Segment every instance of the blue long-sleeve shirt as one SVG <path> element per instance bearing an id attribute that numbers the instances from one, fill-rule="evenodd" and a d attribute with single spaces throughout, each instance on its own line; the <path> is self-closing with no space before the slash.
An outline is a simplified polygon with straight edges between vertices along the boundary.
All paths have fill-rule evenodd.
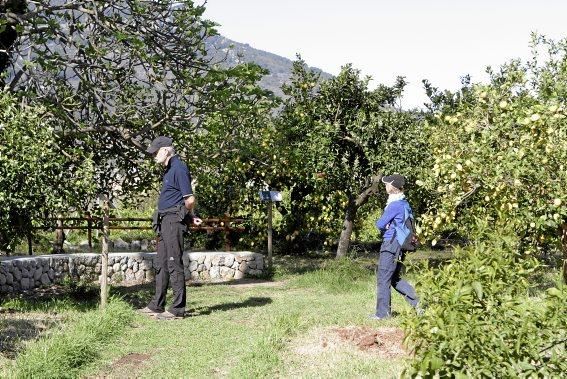
<path id="1" fill-rule="evenodd" d="M 407 201 L 405 200 L 398 200 L 392 202 L 386 206 L 382 215 L 375 223 L 375 225 L 382 233 L 384 240 L 393 238 L 395 231 L 393 227 L 393 220 L 400 226 L 404 221 L 404 212 Z"/>

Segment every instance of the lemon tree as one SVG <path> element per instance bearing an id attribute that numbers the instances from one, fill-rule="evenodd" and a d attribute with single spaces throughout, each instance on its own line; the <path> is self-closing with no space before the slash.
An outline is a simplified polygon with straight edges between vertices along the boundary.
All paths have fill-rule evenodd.
<path id="1" fill-rule="evenodd" d="M 513 61 L 495 70 L 488 70 L 491 82 L 484 84 L 468 84 L 457 94 L 441 93 L 430 88 L 433 113 L 426 125 L 430 137 L 433 166 L 424 170 L 419 185 L 435 194 L 435 201 L 429 211 L 421 217 L 422 234 L 436 244 L 438 236 L 451 231 L 470 237 L 476 219 L 482 218 L 496 229 L 503 225 L 512 225 L 522 240 L 521 249 L 527 253 L 540 253 L 559 241 L 558 229 L 565 228 L 567 216 L 567 44 L 565 40 L 557 42 L 549 41 L 542 37 L 535 37 L 533 45 L 534 55 L 530 62 Z"/>

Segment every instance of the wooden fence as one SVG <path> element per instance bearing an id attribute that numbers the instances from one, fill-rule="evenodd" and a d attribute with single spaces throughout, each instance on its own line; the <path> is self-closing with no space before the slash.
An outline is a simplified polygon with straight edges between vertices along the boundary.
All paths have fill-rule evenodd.
<path id="1" fill-rule="evenodd" d="M 36 228 L 42 230 L 55 230 L 55 245 L 62 249 L 64 240 L 64 230 L 86 230 L 89 250 L 92 250 L 93 231 L 98 230 L 103 231 L 103 217 L 94 217 L 87 213 L 84 217 L 60 217 L 46 220 L 54 224 Z M 190 232 L 205 232 L 210 233 L 216 231 L 221 231 L 224 235 L 225 251 L 231 251 L 232 247 L 230 240 L 230 233 L 237 232 L 242 232 L 246 230 L 241 224 L 246 220 L 239 218 L 231 218 L 227 216 L 213 218 L 205 218 L 200 226 L 192 225 L 187 225 Z M 152 229 L 152 218 L 147 218 L 109 217 L 108 230 L 147 230 Z M 33 255 L 32 239 L 28 236 L 28 251 L 29 255 Z M 124 223 L 139 223 L 145 225 L 124 225 Z"/>

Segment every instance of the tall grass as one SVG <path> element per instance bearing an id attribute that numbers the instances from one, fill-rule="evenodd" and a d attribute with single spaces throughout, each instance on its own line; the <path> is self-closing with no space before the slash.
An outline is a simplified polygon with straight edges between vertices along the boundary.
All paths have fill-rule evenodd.
<path id="1" fill-rule="evenodd" d="M 101 350 L 128 326 L 134 316 L 132 309 L 125 303 L 113 298 L 106 309 L 91 311 L 80 315 L 70 321 L 65 327 L 29 344 L 24 351 L 17 358 L 13 372 L 9 373 L 9 377 L 22 378 L 73 378 L 78 377 L 81 370 L 85 365 L 97 359 Z"/>
<path id="2" fill-rule="evenodd" d="M 349 258 L 343 258 L 339 259 L 335 259 L 324 262 L 320 268 L 295 278 L 292 283 L 299 287 L 320 289 L 332 293 L 342 293 L 363 291 L 367 290 L 369 281 L 374 274 L 370 268 L 362 266 L 360 262 Z"/>

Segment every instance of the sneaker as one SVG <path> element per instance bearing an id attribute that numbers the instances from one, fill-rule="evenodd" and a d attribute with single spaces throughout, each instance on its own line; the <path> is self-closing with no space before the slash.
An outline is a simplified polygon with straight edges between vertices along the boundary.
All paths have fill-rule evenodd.
<path id="1" fill-rule="evenodd" d="M 153 310 L 148 307 L 144 307 L 146 308 L 138 309 L 137 312 L 145 315 L 149 315 L 151 316 L 156 315 L 162 313 Z"/>
<path id="2" fill-rule="evenodd" d="M 388 318 L 389 317 L 380 317 L 374 314 L 367 316 L 370 318 L 368 319 L 377 320 L 384 320 Z"/>
<path id="3" fill-rule="evenodd" d="M 169 320 L 182 319 L 183 317 L 184 316 L 180 316 L 170 313 L 172 312 L 166 311 L 165 312 L 157 314 L 156 314 L 155 318 L 158 320 Z"/>

